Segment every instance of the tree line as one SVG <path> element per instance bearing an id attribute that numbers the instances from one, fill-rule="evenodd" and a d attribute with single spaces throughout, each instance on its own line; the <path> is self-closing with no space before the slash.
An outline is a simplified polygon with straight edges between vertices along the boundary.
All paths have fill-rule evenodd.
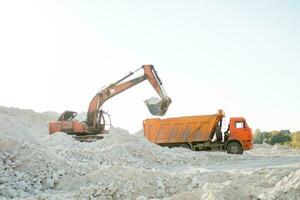
<path id="1" fill-rule="evenodd" d="M 290 130 L 273 131 L 269 132 L 265 131 L 261 131 L 260 129 L 256 129 L 254 135 L 254 143 L 257 144 L 261 144 L 265 143 L 273 145 L 275 144 L 279 144 L 286 145 L 290 146 L 294 148 L 300 148 L 300 131 L 292 132 L 288 131 Z"/>

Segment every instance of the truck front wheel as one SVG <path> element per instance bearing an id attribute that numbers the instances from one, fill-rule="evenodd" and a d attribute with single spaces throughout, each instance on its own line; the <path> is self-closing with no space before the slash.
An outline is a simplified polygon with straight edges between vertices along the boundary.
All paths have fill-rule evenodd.
<path id="1" fill-rule="evenodd" d="M 243 149 L 240 143 L 236 142 L 230 142 L 227 146 L 227 153 L 230 154 L 243 154 Z"/>

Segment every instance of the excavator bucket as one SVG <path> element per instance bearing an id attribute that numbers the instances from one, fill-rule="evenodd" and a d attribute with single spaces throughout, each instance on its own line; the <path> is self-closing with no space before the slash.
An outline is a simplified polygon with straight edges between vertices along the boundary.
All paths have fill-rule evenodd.
<path id="1" fill-rule="evenodd" d="M 166 99 L 160 100 L 161 99 L 154 97 L 152 97 L 144 101 L 144 102 L 146 105 L 151 114 L 157 116 L 161 116 L 165 115 L 166 112 L 171 101 L 170 99 Z"/>

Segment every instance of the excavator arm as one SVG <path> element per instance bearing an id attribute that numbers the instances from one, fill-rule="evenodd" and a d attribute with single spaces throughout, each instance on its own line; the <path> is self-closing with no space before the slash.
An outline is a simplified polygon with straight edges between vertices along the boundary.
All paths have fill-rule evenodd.
<path id="1" fill-rule="evenodd" d="M 143 65 L 142 67 L 133 72 L 132 72 L 121 79 L 105 88 L 97 93 L 93 98 L 89 105 L 87 116 L 87 125 L 93 129 L 97 129 L 97 126 L 101 124 L 100 119 L 101 121 L 102 115 L 101 108 L 105 101 L 114 96 L 142 82 L 147 79 L 156 91 L 161 98 L 161 101 L 156 104 L 146 103 L 148 107 L 150 112 L 154 115 L 161 116 L 165 114 L 168 108 L 171 103 L 171 99 L 167 95 L 165 91 L 162 86 L 162 83 L 155 70 L 153 65 Z M 144 74 L 141 76 L 125 82 L 124 81 L 142 68 L 143 68 Z"/>

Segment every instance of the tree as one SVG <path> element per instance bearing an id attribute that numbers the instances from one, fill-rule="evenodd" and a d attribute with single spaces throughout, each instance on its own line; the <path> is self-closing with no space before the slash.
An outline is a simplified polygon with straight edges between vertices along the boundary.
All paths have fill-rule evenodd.
<path id="1" fill-rule="evenodd" d="M 269 134 L 271 134 L 269 142 L 269 144 L 273 145 L 277 143 L 282 144 L 287 143 L 285 142 L 290 142 L 291 140 L 290 132 L 288 130 L 284 130 L 282 131 L 273 131 Z"/>
<path id="2" fill-rule="evenodd" d="M 254 143 L 257 144 L 262 144 L 263 140 L 262 138 L 261 131 L 260 129 L 256 129 L 254 133 Z"/>
<path id="3" fill-rule="evenodd" d="M 254 138 L 254 143 L 257 144 L 261 144 L 265 143 L 273 145 L 277 143 L 282 144 L 289 143 L 291 140 L 291 135 L 289 130 L 273 131 L 269 132 L 263 131 L 263 133 L 260 129 L 256 129 L 255 131 Z"/>
<path id="4" fill-rule="evenodd" d="M 296 148 L 300 148 L 300 131 L 296 131 L 298 132 L 294 132 L 292 135 L 292 147 Z"/>
<path id="5" fill-rule="evenodd" d="M 254 138 L 254 143 L 257 144 L 270 143 L 270 139 L 271 135 L 269 132 L 261 132 L 261 130 L 260 129 L 256 129 L 255 131 Z"/>

